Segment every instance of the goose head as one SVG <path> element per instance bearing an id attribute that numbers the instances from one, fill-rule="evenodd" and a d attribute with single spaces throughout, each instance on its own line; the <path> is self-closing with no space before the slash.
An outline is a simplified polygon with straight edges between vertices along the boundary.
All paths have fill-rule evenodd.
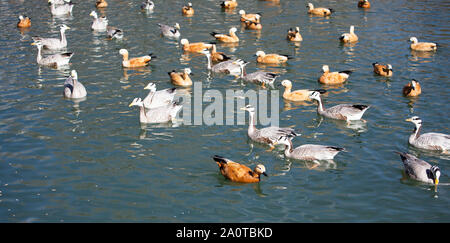
<path id="1" fill-rule="evenodd" d="M 156 85 L 154 83 L 150 82 L 146 87 L 143 88 L 146 89 L 147 89 L 151 91 L 151 92 L 155 92 L 156 90 Z"/>

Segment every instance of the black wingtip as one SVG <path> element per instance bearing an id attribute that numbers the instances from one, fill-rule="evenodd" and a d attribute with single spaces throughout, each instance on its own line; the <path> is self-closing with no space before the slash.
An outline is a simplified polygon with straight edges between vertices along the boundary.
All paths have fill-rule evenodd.
<path id="1" fill-rule="evenodd" d="M 378 62 L 374 62 L 376 63 L 372 63 L 372 66 L 374 66 L 378 64 Z"/>
<path id="2" fill-rule="evenodd" d="M 219 33 L 215 32 L 210 32 L 210 35 L 214 36 Z"/>
<path id="3" fill-rule="evenodd" d="M 331 13 L 334 13 L 335 11 L 336 10 L 329 8 L 331 9 L 329 9 Z"/>
<path id="4" fill-rule="evenodd" d="M 368 105 L 353 105 L 353 107 L 359 109 L 359 110 L 363 110 L 369 107 Z"/>
<path id="5" fill-rule="evenodd" d="M 320 93 L 321 94 L 323 94 L 327 92 L 327 90 L 323 89 L 317 89 L 313 90 L 316 91 Z"/>
<path id="6" fill-rule="evenodd" d="M 225 164 L 227 163 L 225 158 L 221 156 L 217 155 L 214 155 L 213 158 L 214 161 L 221 163 L 225 163 Z"/>
<path id="7" fill-rule="evenodd" d="M 354 72 L 349 70 L 345 70 L 343 71 L 339 71 L 339 73 L 344 73 L 349 75 Z"/>
<path id="8" fill-rule="evenodd" d="M 345 151 L 345 148 L 333 146 L 329 146 L 327 147 L 337 151 Z"/>

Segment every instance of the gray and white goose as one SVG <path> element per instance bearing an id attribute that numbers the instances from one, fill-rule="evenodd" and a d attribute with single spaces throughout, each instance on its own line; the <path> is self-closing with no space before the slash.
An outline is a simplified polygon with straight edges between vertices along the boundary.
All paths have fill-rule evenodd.
<path id="1" fill-rule="evenodd" d="M 410 144 L 418 148 L 430 150 L 439 150 L 443 152 L 448 154 L 450 149 L 450 135 L 441 133 L 428 133 L 420 134 L 422 125 L 422 120 L 417 116 L 413 116 L 405 121 L 411 122 L 415 124 L 415 128 L 413 134 L 410 135 L 409 140 L 409 144 Z"/>
<path id="2" fill-rule="evenodd" d="M 33 43 L 30 45 L 35 45 L 38 49 L 37 59 L 37 63 L 41 65 L 48 66 L 58 67 L 66 65 L 68 65 L 70 60 L 74 53 L 70 52 L 58 54 L 49 55 L 45 57 L 42 56 L 42 52 L 43 44 L 38 41 Z"/>
<path id="3" fill-rule="evenodd" d="M 342 104 L 338 105 L 325 109 L 321 100 L 320 93 L 321 92 L 315 91 L 310 94 L 310 98 L 316 100 L 318 104 L 317 112 L 321 115 L 329 118 L 341 120 L 346 120 L 348 124 L 350 121 L 359 120 L 366 121 L 361 119 L 363 115 L 367 110 L 371 106 L 359 104 Z"/>
<path id="4" fill-rule="evenodd" d="M 177 22 L 173 27 L 164 24 L 158 23 L 158 25 L 161 31 L 161 34 L 166 37 L 173 38 L 179 38 L 181 34 L 180 33 L 180 26 Z"/>
<path id="5" fill-rule="evenodd" d="M 213 72 L 220 73 L 224 73 L 232 75 L 239 76 L 241 73 L 241 65 L 245 63 L 246 62 L 240 59 L 224 61 L 217 64 L 213 65 L 211 57 L 211 53 L 206 49 L 200 52 L 205 55 L 206 55 L 208 63 L 208 64 L 207 68 Z"/>
<path id="6" fill-rule="evenodd" d="M 94 19 L 92 23 L 91 28 L 93 30 L 97 30 L 101 31 L 103 30 L 107 30 L 108 22 L 108 18 L 107 20 L 106 16 L 103 16 L 99 18 L 96 12 L 94 11 L 93 10 L 90 14 L 90 16 L 94 17 Z"/>
<path id="7" fill-rule="evenodd" d="M 66 98 L 70 98 L 74 99 L 86 97 L 87 93 L 86 89 L 82 83 L 78 81 L 78 76 L 76 70 L 72 70 L 70 76 L 65 80 L 64 87 L 64 95 Z"/>
<path id="8" fill-rule="evenodd" d="M 71 14 L 73 9 L 74 5 L 75 4 L 70 1 L 64 1 L 64 3 L 60 4 L 56 4 L 56 1 L 58 0 L 48 0 L 48 2 L 50 5 L 51 14 L 54 15 L 66 15 Z"/>
<path id="9" fill-rule="evenodd" d="M 433 184 L 437 186 L 439 183 L 440 174 L 441 174 L 439 167 L 435 165 L 433 166 L 425 161 L 418 158 L 410 154 L 403 152 L 395 152 L 399 154 L 403 163 L 405 172 L 407 176 L 415 180 L 420 181 L 426 183 Z"/>
<path id="10" fill-rule="evenodd" d="M 248 74 L 246 72 L 245 66 L 249 63 L 247 62 L 243 63 L 239 63 L 241 68 L 241 79 L 245 80 L 245 81 L 254 83 L 259 84 L 261 84 L 264 88 L 267 84 L 273 87 L 273 84 L 278 75 L 273 73 L 261 71 L 258 71 Z"/>
<path id="11" fill-rule="evenodd" d="M 107 37 L 111 39 L 122 39 L 123 37 L 123 33 L 122 29 L 121 29 L 114 27 L 107 26 Z"/>
<path id="12" fill-rule="evenodd" d="M 250 105 L 248 105 L 240 109 L 249 112 L 249 125 L 247 133 L 250 139 L 257 142 L 267 144 L 272 148 L 269 151 L 274 149 L 274 146 L 278 144 L 280 139 L 281 139 L 285 136 L 292 136 L 294 137 L 300 135 L 294 129 L 290 128 L 283 128 L 272 126 L 260 129 L 257 129 L 255 125 L 256 120 L 255 119 L 255 108 Z"/>
<path id="13" fill-rule="evenodd" d="M 55 50 L 62 49 L 67 47 L 67 42 L 65 34 L 66 29 L 67 30 L 71 28 L 64 24 L 63 23 L 60 27 L 60 34 L 61 38 L 60 39 L 56 38 L 46 38 L 37 36 L 33 36 L 32 38 L 34 42 L 39 41 L 43 44 L 43 48 L 48 49 Z"/>
<path id="14" fill-rule="evenodd" d="M 176 88 L 170 88 L 162 90 L 156 91 L 156 86 L 154 83 L 150 83 L 143 89 L 147 89 L 150 90 L 148 94 L 144 99 L 143 101 L 144 105 L 145 108 L 150 109 L 162 106 L 165 106 L 173 102 L 174 99 L 176 94 Z"/>
<path id="15" fill-rule="evenodd" d="M 151 11 L 153 10 L 155 5 L 154 5 L 153 1 L 149 0 L 147 0 L 141 3 L 141 10 Z"/>
<path id="16" fill-rule="evenodd" d="M 135 98 L 129 106 L 129 107 L 134 106 L 139 106 L 140 110 L 140 123 L 163 123 L 172 122 L 176 120 L 176 116 L 183 106 L 177 102 L 173 102 L 164 106 L 161 106 L 153 109 L 149 109 L 145 108 L 144 104 L 141 98 Z"/>
<path id="17" fill-rule="evenodd" d="M 312 161 L 319 160 L 333 160 L 336 155 L 340 152 L 345 150 L 344 148 L 335 146 L 320 145 L 312 144 L 305 144 L 295 148 L 293 148 L 292 139 L 296 136 L 289 135 L 281 137 L 277 143 L 285 145 L 285 149 L 284 153 L 287 158 L 291 158 L 295 159 Z"/>

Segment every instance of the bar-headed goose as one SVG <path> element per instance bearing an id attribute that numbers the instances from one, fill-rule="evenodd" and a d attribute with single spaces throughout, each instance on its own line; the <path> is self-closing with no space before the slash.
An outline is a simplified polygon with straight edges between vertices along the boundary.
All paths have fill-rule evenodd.
<path id="1" fill-rule="evenodd" d="M 406 175 L 412 179 L 426 183 L 433 184 L 436 186 L 439 184 L 439 180 L 441 173 L 439 167 L 435 165 L 433 166 L 423 160 L 419 159 L 413 155 L 403 152 L 395 152 L 399 154 L 403 163 Z"/>
<path id="2" fill-rule="evenodd" d="M 61 35 L 60 39 L 56 38 L 47 38 L 36 36 L 34 36 L 32 37 L 33 41 L 37 42 L 38 41 L 42 43 L 44 49 L 49 49 L 53 50 L 62 49 L 67 47 L 67 42 L 65 34 L 66 29 L 67 30 L 71 28 L 64 24 L 63 23 L 60 27 L 60 35 Z"/>
<path id="3" fill-rule="evenodd" d="M 296 136 L 300 135 L 294 129 L 290 128 L 282 128 L 274 126 L 266 127 L 261 129 L 257 129 L 255 125 L 256 121 L 255 114 L 255 108 L 250 105 L 248 105 L 240 109 L 249 112 L 249 125 L 247 133 L 249 138 L 254 141 L 265 144 L 269 145 L 271 147 L 269 151 L 273 150 L 283 136 Z"/>
<path id="4" fill-rule="evenodd" d="M 66 98 L 70 98 L 74 99 L 86 97 L 87 93 L 85 88 L 83 84 L 82 83 L 78 81 L 78 76 L 76 70 L 72 70 L 70 76 L 65 80 L 64 85 L 64 95 Z"/>
<path id="5" fill-rule="evenodd" d="M 145 108 L 143 101 L 139 98 L 135 98 L 129 105 L 129 107 L 134 106 L 138 106 L 140 109 L 140 123 L 163 123 L 172 122 L 176 120 L 176 116 L 183 106 L 177 102 L 173 102 L 169 104 L 164 106 L 160 106 L 152 109 Z"/>
<path id="6" fill-rule="evenodd" d="M 43 44 L 38 41 L 33 43 L 30 45 L 35 45 L 38 49 L 37 59 L 37 63 L 41 65 L 48 66 L 56 67 L 56 68 L 61 66 L 68 65 L 70 60 L 74 53 L 69 52 L 65 53 L 49 55 L 45 57 L 42 56 L 42 52 Z"/>
<path id="7" fill-rule="evenodd" d="M 408 142 L 415 147 L 428 150 L 442 151 L 444 153 L 448 154 L 450 149 L 450 135 L 441 133 L 427 133 L 421 134 L 422 120 L 417 115 L 405 120 L 414 123 L 415 127 L 414 132 L 410 136 Z"/>
<path id="8" fill-rule="evenodd" d="M 336 155 L 340 152 L 345 150 L 344 148 L 335 146 L 320 145 L 312 144 L 305 144 L 295 148 L 293 148 L 292 140 L 294 136 L 283 136 L 277 143 L 285 145 L 285 149 L 284 153 L 287 158 L 291 158 L 295 159 L 312 161 L 317 160 L 333 160 Z"/>
<path id="9" fill-rule="evenodd" d="M 329 118 L 348 121 L 347 123 L 354 120 L 360 120 L 365 121 L 361 119 L 363 114 L 371 107 L 367 105 L 355 104 L 342 104 L 338 105 L 328 108 L 324 108 L 320 95 L 321 92 L 315 91 L 311 93 L 310 98 L 316 100 L 318 104 L 317 112 L 321 115 Z"/>
<path id="10" fill-rule="evenodd" d="M 169 88 L 162 90 L 160 90 L 156 91 L 156 86 L 154 83 L 150 83 L 143 89 L 147 89 L 150 90 L 147 96 L 144 98 L 143 103 L 145 108 L 150 109 L 156 108 L 161 106 L 165 106 L 172 103 L 175 97 L 176 93 L 176 88 Z"/>

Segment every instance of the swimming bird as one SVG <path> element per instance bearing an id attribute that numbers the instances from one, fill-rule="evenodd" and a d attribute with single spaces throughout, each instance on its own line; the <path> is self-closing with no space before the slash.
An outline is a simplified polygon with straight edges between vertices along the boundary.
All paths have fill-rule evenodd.
<path id="1" fill-rule="evenodd" d="M 65 80 L 64 85 L 64 96 L 67 98 L 72 98 L 74 99 L 86 97 L 87 93 L 85 88 L 83 84 L 82 83 L 78 81 L 78 76 L 76 70 L 72 70 L 70 76 Z"/>
<path id="2" fill-rule="evenodd" d="M 244 24 L 245 22 L 245 27 L 246 29 L 255 30 L 261 30 L 262 28 L 262 24 L 257 22 L 249 21 L 245 21 Z"/>
<path id="3" fill-rule="evenodd" d="M 315 8 L 313 4 L 312 3 L 308 3 L 307 7 L 308 9 L 308 13 L 313 15 L 324 16 L 330 16 L 334 11 L 333 9 L 321 7 Z"/>
<path id="4" fill-rule="evenodd" d="M 125 67 L 142 67 L 148 65 L 153 58 L 155 58 L 157 57 L 152 55 L 154 54 L 151 53 L 148 55 L 140 57 L 137 57 L 129 59 L 129 54 L 127 50 L 125 49 L 120 49 L 119 54 L 121 54 L 123 57 L 122 66 Z"/>
<path id="5" fill-rule="evenodd" d="M 420 93 L 421 95 L 421 88 L 420 84 L 417 80 L 413 79 L 409 82 L 403 88 L 402 92 L 404 96 L 409 97 L 418 96 Z"/>
<path id="6" fill-rule="evenodd" d="M 318 82 L 319 82 L 323 84 L 340 84 L 346 82 L 352 72 L 352 71 L 347 70 L 343 71 L 336 72 L 338 71 L 332 72 L 329 71 L 329 67 L 328 65 L 324 65 L 322 66 L 323 74 L 319 77 Z"/>
<path id="7" fill-rule="evenodd" d="M 71 28 L 64 24 L 63 23 L 60 27 L 60 39 L 56 38 L 45 38 L 37 36 L 33 36 L 32 38 L 34 42 L 38 41 L 42 43 L 44 49 L 49 49 L 53 50 L 62 49 L 67 47 L 67 42 L 65 34 L 66 29 L 67 30 Z"/>
<path id="8" fill-rule="evenodd" d="M 147 0 L 141 3 L 141 10 L 153 11 L 151 10 L 153 10 L 155 5 L 154 5 L 153 1 L 149 0 Z"/>
<path id="9" fill-rule="evenodd" d="M 367 0 L 359 0 L 358 3 L 357 7 L 358 6 L 360 8 L 370 8 L 371 6 L 370 2 Z"/>
<path id="10" fill-rule="evenodd" d="M 210 49 L 213 48 L 213 44 L 209 44 L 202 42 L 188 43 L 190 42 L 186 39 L 181 39 L 181 41 L 180 42 L 183 47 L 183 51 L 188 52 L 202 52 L 206 49 Z"/>
<path id="11" fill-rule="evenodd" d="M 404 170 L 407 176 L 415 180 L 420 181 L 425 183 L 434 184 L 436 187 L 439 183 L 439 179 L 441 174 L 439 167 L 435 165 L 431 166 L 429 163 L 414 156 L 414 155 L 403 152 L 395 152 L 400 155 L 402 161 L 404 166 Z"/>
<path id="12" fill-rule="evenodd" d="M 163 123 L 172 122 L 176 120 L 176 116 L 183 106 L 178 102 L 173 102 L 169 104 L 164 106 L 160 106 L 152 109 L 148 109 L 144 107 L 143 101 L 139 98 L 135 98 L 129 105 L 129 107 L 134 106 L 138 106 L 140 109 L 140 123 Z"/>
<path id="13" fill-rule="evenodd" d="M 191 70 L 190 68 L 186 68 L 182 71 L 184 72 L 177 72 L 174 70 L 168 73 L 170 77 L 172 84 L 180 86 L 190 86 L 192 85 L 192 81 L 190 77 L 188 76 L 191 74 Z"/>
<path id="14" fill-rule="evenodd" d="M 42 55 L 42 51 L 43 45 L 39 40 L 35 42 L 30 45 L 35 45 L 38 49 L 37 59 L 37 63 L 41 65 L 48 66 L 56 67 L 57 68 L 61 66 L 68 65 L 70 60 L 74 53 L 70 52 L 58 54 L 55 54 L 44 57 Z"/>
<path id="15" fill-rule="evenodd" d="M 261 178 L 260 177 L 261 173 L 267 177 L 265 166 L 261 164 L 255 166 L 254 170 L 252 170 L 248 167 L 242 164 L 237 163 L 218 155 L 214 155 L 213 159 L 219 167 L 221 174 L 226 178 L 230 180 L 235 182 L 248 183 L 253 183 L 260 182 Z"/>
<path id="16" fill-rule="evenodd" d="M 150 90 L 147 96 L 143 99 L 143 104 L 145 108 L 150 109 L 156 108 L 162 106 L 166 106 L 172 103 L 175 97 L 177 88 L 169 88 L 162 90 L 160 90 L 156 91 L 156 86 L 154 83 L 150 82 L 144 89 L 146 89 Z"/>
<path id="17" fill-rule="evenodd" d="M 271 64 L 279 64 L 287 62 L 287 61 L 292 58 L 288 55 L 272 54 L 265 54 L 265 52 L 261 51 L 257 51 L 255 55 L 257 57 L 256 60 L 258 63 Z"/>
<path id="18" fill-rule="evenodd" d="M 344 148 L 335 146 L 322 145 L 310 144 L 306 144 L 293 148 L 292 138 L 296 136 L 289 135 L 287 136 L 283 136 L 277 143 L 285 145 L 285 149 L 284 154 L 288 158 L 311 161 L 322 160 L 333 160 L 336 155 L 340 152 L 345 150 Z"/>
<path id="19" fill-rule="evenodd" d="M 192 4 L 190 1 L 188 4 L 182 7 L 182 14 L 186 16 L 190 16 L 194 15 L 195 11 L 193 7 L 192 8 Z"/>
<path id="20" fill-rule="evenodd" d="M 96 7 L 99 8 L 104 8 L 108 6 L 108 2 L 107 4 L 106 0 L 96 0 Z"/>
<path id="21" fill-rule="evenodd" d="M 63 4 L 55 4 L 55 0 L 48 0 L 48 3 L 52 4 L 50 6 L 51 14 L 54 15 L 64 15 L 71 14 L 74 6 L 74 2 L 73 4 L 70 0 L 69 2 L 65 1 L 64 2 Z"/>
<path id="22" fill-rule="evenodd" d="M 348 124 L 350 121 L 359 120 L 366 122 L 365 120 L 361 119 L 363 115 L 371 106 L 359 104 L 342 104 L 338 105 L 325 109 L 321 100 L 320 93 L 321 92 L 315 91 L 311 93 L 310 98 L 316 100 L 318 103 L 317 113 L 321 115 L 329 118 L 341 120 L 346 120 Z"/>
<path id="23" fill-rule="evenodd" d="M 412 117 L 405 120 L 411 122 L 415 124 L 415 128 L 413 134 L 410 135 L 409 140 L 409 144 L 413 145 L 413 146 L 418 148 L 430 150 L 441 151 L 446 154 L 448 154 L 450 149 L 450 135 L 441 133 L 428 133 L 420 134 L 422 125 L 422 121 L 417 115 Z"/>
<path id="24" fill-rule="evenodd" d="M 161 33 L 163 36 L 172 38 L 176 38 L 180 37 L 180 26 L 177 22 L 173 27 L 167 25 L 158 23 L 158 25 L 161 31 Z"/>
<path id="25" fill-rule="evenodd" d="M 217 64 L 213 65 L 211 58 L 211 52 L 206 49 L 201 52 L 202 53 L 207 57 L 208 64 L 207 68 L 213 72 L 220 73 L 224 73 L 237 76 L 241 74 L 241 69 L 240 65 L 241 63 L 245 63 L 246 62 L 240 59 L 224 61 Z"/>
<path id="26" fill-rule="evenodd" d="M 225 0 L 227 1 L 222 1 L 221 4 L 220 4 L 222 8 L 228 9 L 232 9 L 237 7 L 238 6 L 238 2 L 235 0 Z"/>
<path id="27" fill-rule="evenodd" d="M 281 139 L 285 136 L 296 136 L 300 135 L 294 129 L 290 128 L 282 128 L 274 126 L 266 127 L 261 129 L 257 129 L 255 125 L 256 121 L 255 114 L 255 108 L 250 105 L 248 105 L 239 109 L 249 112 L 249 125 L 247 133 L 249 138 L 254 141 L 265 144 L 269 145 L 270 147 L 269 151 L 273 150 L 278 143 L 280 139 Z"/>
<path id="28" fill-rule="evenodd" d="M 418 39 L 415 37 L 411 37 L 410 40 L 411 43 L 410 47 L 412 50 L 419 51 L 436 51 L 437 49 L 437 45 L 436 43 L 428 42 L 418 42 Z"/>
<path id="29" fill-rule="evenodd" d="M 210 51 L 211 55 L 212 61 L 218 63 L 216 62 L 220 62 L 230 60 L 230 57 L 229 57 L 222 52 L 217 52 L 216 45 L 214 44 L 212 44 L 212 47 Z"/>
<path id="30" fill-rule="evenodd" d="M 377 62 L 373 63 L 372 64 L 374 72 L 375 73 L 382 76 L 386 76 L 389 77 L 393 75 L 393 70 L 391 65 L 389 64 L 384 65 L 380 64 Z"/>
<path id="31" fill-rule="evenodd" d="M 93 24 L 92 22 L 91 29 L 94 30 L 107 30 L 108 20 L 105 15 L 99 18 L 98 17 L 97 13 L 94 11 L 93 10 L 90 14 L 90 16 L 94 17 Z"/>
<path id="32" fill-rule="evenodd" d="M 239 10 L 240 20 L 241 22 L 250 21 L 258 23 L 260 23 L 261 13 L 256 13 L 254 14 L 250 13 L 248 14 L 244 11 L 246 10 Z"/>
<path id="33" fill-rule="evenodd" d="M 290 41 L 299 42 L 297 41 L 302 41 L 303 39 L 299 31 L 299 27 L 296 27 L 294 31 L 291 27 L 288 31 L 287 38 Z"/>
<path id="34" fill-rule="evenodd" d="M 354 28 L 353 24 L 350 28 L 349 33 L 346 33 L 342 34 L 339 38 L 341 42 L 346 43 L 351 43 L 356 42 L 358 41 L 358 37 L 354 32 Z"/>
<path id="35" fill-rule="evenodd" d="M 312 90 L 306 89 L 291 91 L 292 86 L 292 82 L 289 80 L 282 80 L 281 85 L 285 87 L 284 93 L 283 94 L 283 98 L 290 101 L 300 101 L 311 100 L 309 96 L 313 93 L 311 92 L 317 91 L 320 93 L 324 93 L 327 91 L 322 89 Z"/>
<path id="36" fill-rule="evenodd" d="M 49 0 L 48 3 L 49 5 L 54 4 L 58 5 L 63 4 L 71 3 L 71 0 L 55 0 L 51 1 Z"/>
<path id="37" fill-rule="evenodd" d="M 250 82 L 262 85 L 262 87 L 266 88 L 266 85 L 269 85 L 273 87 L 273 84 L 278 75 L 274 73 L 266 72 L 262 71 L 258 71 L 248 74 L 246 72 L 245 66 L 249 63 L 247 62 L 245 63 L 239 63 L 241 68 L 241 74 L 240 78 L 248 82 Z"/>
<path id="38" fill-rule="evenodd" d="M 31 19 L 29 17 L 20 15 L 18 18 L 19 18 L 19 22 L 17 23 L 17 27 L 20 28 L 26 28 L 31 27 Z"/>
<path id="39" fill-rule="evenodd" d="M 123 37 L 123 33 L 122 29 L 116 28 L 117 27 L 112 27 L 108 26 L 107 29 L 107 37 L 111 39 L 122 39 Z"/>
<path id="40" fill-rule="evenodd" d="M 229 35 L 217 33 L 215 32 L 211 32 L 210 34 L 219 41 L 228 43 L 232 43 L 239 42 L 239 40 L 238 36 L 234 33 L 238 30 L 234 27 L 231 27 L 229 31 Z"/>

